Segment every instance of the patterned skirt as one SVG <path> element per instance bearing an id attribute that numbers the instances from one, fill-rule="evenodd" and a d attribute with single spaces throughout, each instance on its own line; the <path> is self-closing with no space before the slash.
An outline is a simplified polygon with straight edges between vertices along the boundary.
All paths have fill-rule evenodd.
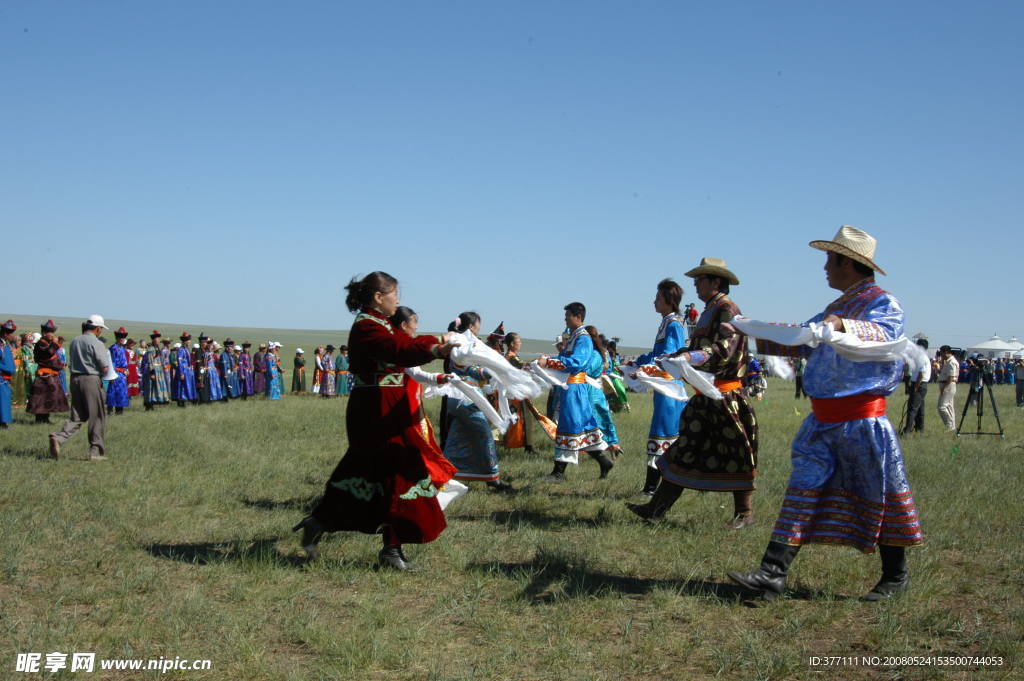
<path id="1" fill-rule="evenodd" d="M 698 394 L 690 399 L 681 415 L 678 438 L 658 461 L 658 467 L 664 477 L 671 482 L 686 488 L 709 491 L 743 491 L 755 489 L 758 444 L 756 416 L 753 409 L 742 389 L 724 393 L 720 402 Z"/>
<path id="2" fill-rule="evenodd" d="M 444 457 L 458 469 L 454 479 L 469 481 L 493 481 L 499 479 L 498 458 L 495 443 L 490 424 L 482 413 L 472 402 L 449 399 L 447 403 L 447 414 L 448 432 L 445 440 Z"/>
<path id="3" fill-rule="evenodd" d="M 43 376 L 37 373 L 32 385 L 31 393 L 28 401 L 27 412 L 34 414 L 46 414 L 68 412 L 69 408 L 68 399 L 57 374 Z"/>
<path id="4" fill-rule="evenodd" d="M 781 510 L 772 535 L 772 541 L 797 546 L 809 543 L 826 543 L 852 546 L 865 553 L 872 553 L 877 545 L 910 546 L 924 542 L 920 524 L 905 471 L 900 447 L 891 423 L 883 416 L 838 423 L 822 423 L 811 414 L 804 422 L 792 445 L 792 472 Z"/>

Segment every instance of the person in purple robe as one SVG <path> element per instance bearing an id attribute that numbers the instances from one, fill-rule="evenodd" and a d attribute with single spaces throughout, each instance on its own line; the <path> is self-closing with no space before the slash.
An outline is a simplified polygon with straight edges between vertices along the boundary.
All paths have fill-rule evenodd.
<path id="1" fill-rule="evenodd" d="M 266 364 L 266 344 L 261 344 L 257 352 L 253 355 L 254 378 L 254 394 L 263 394 L 266 390 L 266 373 L 267 369 Z"/>
<path id="2" fill-rule="evenodd" d="M 238 373 L 240 389 L 240 395 L 243 400 L 254 394 L 254 378 L 253 359 L 249 351 L 252 342 L 247 341 L 242 344 L 242 350 L 238 357 Z"/>

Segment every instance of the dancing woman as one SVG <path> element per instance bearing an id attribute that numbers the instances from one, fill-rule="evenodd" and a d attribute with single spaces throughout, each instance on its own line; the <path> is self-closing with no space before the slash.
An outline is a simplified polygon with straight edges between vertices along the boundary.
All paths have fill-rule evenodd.
<path id="1" fill-rule="evenodd" d="M 621 448 L 608 402 L 603 390 L 592 385 L 588 384 L 594 415 L 608 447 L 607 454 L 613 457 L 618 457 L 621 452 Z M 589 325 L 584 328 L 594 344 L 594 351 L 586 369 L 587 377 L 599 380 L 607 369 L 607 352 L 601 337 L 596 327 Z"/>
<path id="2" fill-rule="evenodd" d="M 655 392 L 653 399 L 653 410 L 647 446 L 648 464 L 645 483 L 642 492 L 646 495 L 654 495 L 661 477 L 657 462 L 678 437 L 681 417 L 685 403 Z M 683 318 L 679 313 L 679 306 L 682 296 L 682 287 L 672 279 L 663 279 L 657 286 L 654 308 L 662 317 L 652 351 L 635 359 L 635 366 L 649 364 L 658 356 L 677 352 L 686 348 L 686 335 Z"/>
<path id="3" fill-rule="evenodd" d="M 328 481 L 322 502 L 293 529 L 303 529 L 301 544 L 311 559 L 317 557 L 316 545 L 324 532 L 351 531 L 383 535 L 383 547 L 378 557 L 381 565 L 405 571 L 409 566 L 402 553 L 402 543 L 430 543 L 446 528 L 446 521 L 437 498 L 438 491 L 423 458 L 430 447 L 410 409 L 404 368 L 418 366 L 451 353 L 446 337 L 423 335 L 414 338 L 396 331 L 389 320 L 399 306 L 398 280 L 378 270 L 360 280 L 352 279 L 347 287 L 346 306 L 357 315 L 349 337 L 351 367 L 356 383 L 347 404 L 346 419 L 349 448 Z"/>
<path id="4" fill-rule="evenodd" d="M 461 481 L 484 481 L 492 490 L 506 492 L 514 490 L 509 483 L 501 481 L 496 447 L 490 424 L 479 408 L 468 399 L 460 399 L 449 397 L 446 401 L 448 431 L 444 446 L 444 455 L 458 470 L 454 478 Z M 485 368 L 474 366 L 462 366 L 450 361 L 445 364 L 446 371 L 458 375 L 467 383 L 482 389 L 491 376 Z M 474 336 L 478 334 L 481 324 L 480 316 L 474 312 L 468 311 L 460 314 L 449 327 L 449 331 L 456 332 L 470 331 Z"/>

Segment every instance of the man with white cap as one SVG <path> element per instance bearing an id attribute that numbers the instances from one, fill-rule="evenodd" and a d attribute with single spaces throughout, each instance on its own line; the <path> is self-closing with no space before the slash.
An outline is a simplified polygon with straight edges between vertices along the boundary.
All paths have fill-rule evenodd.
<path id="1" fill-rule="evenodd" d="M 921 529 L 895 431 L 886 416 L 886 399 L 901 382 L 903 362 L 853 362 L 839 355 L 830 345 L 784 346 L 758 340 L 758 350 L 763 353 L 807 357 L 803 383 L 812 405 L 812 413 L 805 419 L 792 445 L 792 471 L 780 513 L 760 567 L 748 573 L 729 572 L 730 579 L 770 600 L 785 592 L 787 569 L 801 546 L 808 543 L 845 544 L 868 554 L 880 549 L 883 577 L 861 600 L 878 601 L 904 591 L 910 585 L 904 548 L 922 543 Z M 874 273 L 886 274 L 874 261 L 877 240 L 859 229 L 844 224 L 832 241 L 812 241 L 809 246 L 827 252 L 825 268 L 828 285 L 843 294 L 808 322 L 831 324 L 834 329 L 871 341 L 894 341 L 904 335 L 904 312 L 896 298 L 875 284 Z"/>
<path id="2" fill-rule="evenodd" d="M 91 315 L 82 325 L 82 334 L 71 341 L 69 354 L 71 405 L 70 417 L 59 432 L 49 434 L 49 450 L 52 458 L 59 458 L 61 446 L 79 430 L 84 422 L 88 422 L 89 458 L 95 461 L 106 459 L 104 437 L 106 410 L 102 384 L 103 376 L 112 369 L 110 353 L 99 339 L 103 329 L 108 329 L 101 315 Z"/>

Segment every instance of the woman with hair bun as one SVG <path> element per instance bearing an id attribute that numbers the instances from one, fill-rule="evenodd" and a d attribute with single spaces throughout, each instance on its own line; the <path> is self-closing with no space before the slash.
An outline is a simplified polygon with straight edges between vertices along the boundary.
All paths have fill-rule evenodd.
<path id="1" fill-rule="evenodd" d="M 445 407 L 447 431 L 443 447 L 445 456 L 458 470 L 454 478 L 463 482 L 485 482 L 493 491 L 514 492 L 512 485 L 500 480 L 497 450 L 490 423 L 477 406 L 468 399 L 447 398 Z M 467 384 L 481 388 L 490 380 L 490 373 L 481 366 L 462 366 L 450 361 L 445 363 L 445 370 L 461 377 Z M 479 314 L 468 311 L 460 314 L 449 326 L 449 331 L 462 333 L 469 331 L 476 337 L 481 325 Z"/>
<path id="2" fill-rule="evenodd" d="M 377 559 L 382 566 L 406 571 L 410 567 L 401 546 L 406 543 L 427 543 L 437 538 L 447 525 L 437 497 L 438 492 L 423 458 L 429 447 L 410 410 L 404 368 L 418 366 L 448 355 L 451 349 L 447 336 L 422 335 L 414 337 L 396 331 L 389 320 L 399 306 L 398 281 L 388 273 L 376 271 L 359 280 L 353 278 L 347 286 L 346 306 L 357 315 L 349 337 L 350 367 L 355 383 L 347 405 L 346 419 L 349 447 L 327 482 L 323 499 L 313 512 L 292 529 L 303 530 L 301 544 L 311 559 L 317 558 L 317 543 L 325 532 L 352 531 L 383 535 L 383 547 Z"/>

